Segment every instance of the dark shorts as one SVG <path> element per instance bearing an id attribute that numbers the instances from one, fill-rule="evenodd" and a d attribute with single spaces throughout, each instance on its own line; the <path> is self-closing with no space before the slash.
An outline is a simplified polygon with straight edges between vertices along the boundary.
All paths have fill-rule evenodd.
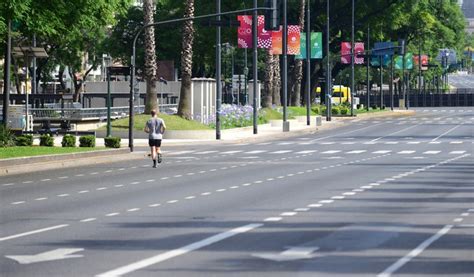
<path id="1" fill-rule="evenodd" d="M 156 147 L 161 147 L 161 141 L 163 140 L 159 139 L 149 139 L 149 146 L 151 147 L 155 146 Z"/>

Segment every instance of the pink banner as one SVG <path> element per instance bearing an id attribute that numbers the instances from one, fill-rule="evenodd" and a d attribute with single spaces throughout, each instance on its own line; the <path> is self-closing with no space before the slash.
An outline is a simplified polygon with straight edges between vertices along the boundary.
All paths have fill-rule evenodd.
<path id="1" fill-rule="evenodd" d="M 289 25 L 288 28 L 288 55 L 299 55 L 300 53 L 300 45 L 301 41 L 300 36 L 300 27 L 297 25 Z"/>
<path id="2" fill-rule="evenodd" d="M 244 16 L 239 16 L 237 17 L 240 22 L 240 26 L 238 29 L 238 48 L 251 48 L 252 46 L 253 39 L 252 38 L 252 18 L 251 16 L 243 15 Z"/>
<path id="3" fill-rule="evenodd" d="M 270 54 L 275 55 L 280 55 L 283 53 L 282 46 L 282 28 L 280 25 L 280 30 L 278 31 L 273 31 L 272 34 L 272 46 L 270 49 Z"/>
<path id="4" fill-rule="evenodd" d="M 421 69 L 424 70 L 428 70 L 429 59 L 428 55 L 421 55 L 421 65 L 422 65 Z M 414 55 L 413 57 L 414 63 L 416 67 L 417 69 L 419 65 L 419 57 L 418 55 Z"/>
<path id="5" fill-rule="evenodd" d="M 238 29 L 238 48 L 252 48 L 253 43 L 252 26 L 252 16 L 245 15 L 243 16 L 238 16 L 238 21 L 240 22 L 240 26 Z M 257 48 L 264 48 L 268 49 L 271 48 L 272 40 L 272 33 L 265 30 L 264 27 L 264 16 L 258 16 L 257 35 L 258 38 L 257 43 Z"/>
<path id="6" fill-rule="evenodd" d="M 341 45 L 341 63 L 344 64 L 351 64 L 351 43 L 349 42 L 342 42 Z M 355 50 L 354 51 L 355 56 L 354 61 L 355 64 L 364 64 L 364 52 L 365 50 L 364 43 L 360 42 L 356 42 L 354 46 Z"/>

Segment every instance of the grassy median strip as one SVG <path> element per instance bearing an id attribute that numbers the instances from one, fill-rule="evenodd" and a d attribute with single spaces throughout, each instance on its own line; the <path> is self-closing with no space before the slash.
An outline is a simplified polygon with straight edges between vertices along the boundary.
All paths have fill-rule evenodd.
<path id="1" fill-rule="evenodd" d="M 66 147 L 53 147 L 31 146 L 17 146 L 13 147 L 0 148 L 0 159 L 37 156 L 46 155 L 68 154 L 73 153 L 90 152 L 92 151 L 103 150 L 106 148 L 104 147 L 89 148 L 71 147 L 72 148 Z"/>
<path id="2" fill-rule="evenodd" d="M 202 124 L 199 122 L 191 120 L 187 120 L 180 117 L 176 115 L 159 114 L 159 117 L 163 118 L 166 124 L 168 130 L 211 130 L 211 128 L 206 125 Z M 142 115 L 135 115 L 134 126 L 134 130 L 143 130 L 146 122 L 150 119 L 150 115 L 146 115 L 140 114 Z M 125 118 L 117 120 L 112 122 L 112 128 L 115 130 L 128 130 L 129 122 L 129 118 Z M 100 130 L 105 130 L 107 127 L 101 127 Z"/>

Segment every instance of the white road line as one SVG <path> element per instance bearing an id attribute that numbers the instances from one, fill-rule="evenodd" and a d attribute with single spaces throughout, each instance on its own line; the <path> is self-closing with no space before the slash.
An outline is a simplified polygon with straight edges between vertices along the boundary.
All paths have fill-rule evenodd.
<path id="1" fill-rule="evenodd" d="M 221 233 L 205 239 L 185 246 L 178 249 L 175 249 L 143 260 L 118 268 L 98 275 L 96 276 L 102 277 L 119 276 L 145 268 L 156 264 L 188 253 L 205 247 L 210 245 L 240 234 L 248 232 L 259 227 L 263 226 L 263 224 L 251 224 L 240 227 Z"/>
<path id="2" fill-rule="evenodd" d="M 121 213 L 110 213 L 105 215 L 108 217 L 111 217 L 119 215 Z"/>
<path id="3" fill-rule="evenodd" d="M 463 141 L 451 141 L 450 144 L 463 144 Z"/>
<path id="4" fill-rule="evenodd" d="M 12 186 L 15 184 L 13 183 L 6 183 L 8 184 L 5 184 L 1 185 L 6 187 L 7 186 Z"/>
<path id="5" fill-rule="evenodd" d="M 317 203 L 319 204 L 313 203 L 315 204 L 309 204 L 308 207 L 312 208 L 316 208 L 321 207 L 324 205 Z"/>
<path id="6" fill-rule="evenodd" d="M 10 236 L 0 238 L 0 241 L 5 241 L 13 239 L 30 235 L 44 232 L 62 228 L 69 226 L 68 224 L 61 224 L 63 225 L 58 225 L 41 229 L 36 230 L 18 234 Z"/>
<path id="7" fill-rule="evenodd" d="M 283 219 L 280 217 L 270 217 L 263 220 L 265 222 L 275 222 L 280 221 Z"/>
<path id="8" fill-rule="evenodd" d="M 242 150 L 238 150 L 236 151 L 231 151 L 221 152 L 221 154 L 232 154 L 244 152 Z"/>
<path id="9" fill-rule="evenodd" d="M 155 204 L 151 204 L 147 206 L 150 207 L 152 208 L 161 206 L 161 204 L 157 203 Z"/>
<path id="10" fill-rule="evenodd" d="M 389 277 L 398 270 L 402 267 L 420 254 L 434 242 L 450 231 L 453 227 L 453 225 L 447 225 L 439 231 L 434 235 L 422 243 L 409 253 L 386 269 L 381 273 L 376 276 L 378 277 Z"/>
<path id="11" fill-rule="evenodd" d="M 323 152 L 320 154 L 333 154 L 341 152 L 340 150 L 331 150 Z"/>
<path id="12" fill-rule="evenodd" d="M 90 191 L 88 190 L 82 190 L 84 191 L 80 191 L 77 193 L 82 194 L 87 193 Z"/>
<path id="13" fill-rule="evenodd" d="M 371 152 L 374 154 L 386 154 L 392 152 L 391 150 L 378 150 L 380 151 Z"/>
<path id="14" fill-rule="evenodd" d="M 433 139 L 432 142 L 436 141 L 440 138 L 448 134 L 461 126 L 463 124 L 459 124 L 461 125 L 458 125 L 450 129 L 439 136 Z"/>
<path id="15" fill-rule="evenodd" d="M 427 154 L 432 155 L 438 154 L 442 151 L 426 151 L 424 152 L 423 153 L 423 154 Z"/>
<path id="16" fill-rule="evenodd" d="M 306 150 L 304 151 L 296 152 L 296 154 L 308 154 L 317 152 L 317 150 Z"/>
<path id="17" fill-rule="evenodd" d="M 416 152 L 417 151 L 409 150 L 404 150 L 406 151 L 401 151 L 396 154 L 412 154 Z"/>
<path id="18" fill-rule="evenodd" d="M 141 209 L 139 208 L 130 208 L 132 209 L 128 209 L 127 212 L 133 212 L 138 211 Z"/>
<path id="19" fill-rule="evenodd" d="M 338 200 L 346 199 L 345 198 L 345 196 L 334 196 L 332 197 L 331 198 L 331 199 Z"/>
<path id="20" fill-rule="evenodd" d="M 290 217 L 288 216 L 293 216 L 297 215 L 297 212 L 283 212 L 285 213 L 281 213 L 280 216 L 285 216 Z"/>
<path id="21" fill-rule="evenodd" d="M 10 204 L 15 205 L 23 204 L 26 202 L 24 201 L 16 201 L 18 202 L 13 202 Z"/>
<path id="22" fill-rule="evenodd" d="M 195 152 L 194 154 L 198 155 L 202 155 L 214 153 L 216 153 L 219 151 L 217 151 L 213 150 L 209 151 Z"/>
<path id="23" fill-rule="evenodd" d="M 41 201 L 49 199 L 46 197 L 40 197 L 42 198 L 38 198 L 34 199 L 37 201 Z"/>
<path id="24" fill-rule="evenodd" d="M 80 222 L 89 222 L 94 221 L 97 219 L 95 218 L 88 218 L 86 219 L 80 220 Z"/>
<path id="25" fill-rule="evenodd" d="M 347 154 L 360 154 L 365 152 L 368 150 L 355 150 L 347 152 Z"/>
<path id="26" fill-rule="evenodd" d="M 211 192 L 205 192 L 200 194 L 203 196 L 207 196 L 211 194 Z"/>
<path id="27" fill-rule="evenodd" d="M 319 202 L 319 203 L 324 204 L 329 204 L 334 202 L 334 200 L 322 200 L 320 201 Z"/>
<path id="28" fill-rule="evenodd" d="M 279 150 L 281 151 L 268 152 L 271 154 L 283 154 L 292 152 L 292 150 Z"/>
<path id="29" fill-rule="evenodd" d="M 169 200 L 171 201 L 167 201 L 167 203 L 172 204 L 176 203 L 179 201 L 177 200 Z"/>

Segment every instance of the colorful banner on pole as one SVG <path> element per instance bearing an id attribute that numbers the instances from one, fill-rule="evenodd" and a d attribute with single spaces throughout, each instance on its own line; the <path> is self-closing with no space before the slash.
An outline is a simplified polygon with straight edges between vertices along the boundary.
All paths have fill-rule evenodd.
<path id="1" fill-rule="evenodd" d="M 311 35 L 311 44 L 310 42 L 311 50 L 311 59 L 322 59 L 323 54 L 322 43 L 322 33 L 320 32 L 312 32 Z M 300 50 L 300 54 L 295 57 L 297 59 L 301 59 L 305 60 L 306 58 L 306 33 L 302 32 L 301 34 L 301 38 L 300 42 L 301 46 Z"/>
<path id="2" fill-rule="evenodd" d="M 376 67 L 380 67 L 380 61 L 382 58 L 382 64 L 384 67 L 388 67 L 390 65 L 391 61 L 391 57 L 390 55 L 386 55 L 380 56 L 371 55 L 371 57 L 370 62 L 371 66 Z"/>
<path id="3" fill-rule="evenodd" d="M 351 43 L 349 42 L 342 42 L 341 45 L 341 63 L 344 64 L 351 64 Z M 365 46 L 364 48 L 364 43 L 360 42 L 356 42 L 354 45 L 354 55 L 355 53 L 354 62 L 356 64 L 364 64 L 364 56 L 360 56 L 364 54 Z"/>
<path id="4" fill-rule="evenodd" d="M 236 17 L 240 23 L 240 27 L 238 29 L 238 48 L 252 48 L 253 43 L 252 26 L 252 16 L 246 15 L 241 16 Z M 265 21 L 264 16 L 258 16 L 257 35 L 257 48 L 265 48 L 267 49 L 271 47 L 272 39 L 272 33 L 267 31 L 264 29 Z"/>
<path id="5" fill-rule="evenodd" d="M 427 55 L 421 55 L 421 70 L 425 70 L 424 71 L 428 70 L 429 58 Z M 417 69 L 418 67 L 419 69 L 419 55 L 414 55 L 413 58 L 414 63 Z"/>
<path id="6" fill-rule="evenodd" d="M 296 55 L 300 54 L 300 42 L 301 38 L 299 26 L 295 25 L 289 25 L 288 28 L 288 45 L 287 43 L 288 48 L 287 55 Z M 283 47 L 282 28 L 280 25 L 280 31 L 272 31 L 272 46 L 269 52 L 273 55 L 281 55 L 283 52 Z"/>
<path id="7" fill-rule="evenodd" d="M 413 58 L 413 54 L 411 53 L 407 53 L 405 56 L 405 65 L 404 69 L 406 70 L 412 70 L 414 66 Z M 402 56 L 397 56 L 395 59 L 395 64 L 394 62 L 395 68 L 395 69 L 400 70 L 402 70 L 403 68 L 403 60 Z"/>

